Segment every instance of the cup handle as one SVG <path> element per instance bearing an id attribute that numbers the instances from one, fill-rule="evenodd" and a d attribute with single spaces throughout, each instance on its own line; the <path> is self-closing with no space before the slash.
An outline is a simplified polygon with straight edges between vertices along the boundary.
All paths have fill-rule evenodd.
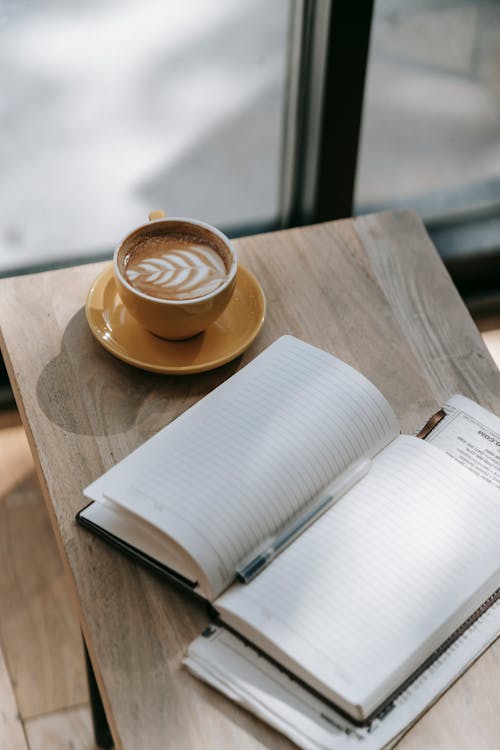
<path id="1" fill-rule="evenodd" d="M 166 214 L 163 210 L 154 210 L 150 211 L 148 217 L 150 222 L 151 221 L 159 219 L 164 218 L 165 218 Z"/>

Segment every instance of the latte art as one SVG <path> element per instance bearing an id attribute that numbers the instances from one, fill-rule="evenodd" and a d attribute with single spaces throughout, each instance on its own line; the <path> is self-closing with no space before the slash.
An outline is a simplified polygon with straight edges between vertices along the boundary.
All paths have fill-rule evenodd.
<path id="1" fill-rule="evenodd" d="M 217 251 L 208 245 L 185 239 L 166 236 L 152 236 L 140 241 L 129 254 L 126 261 L 125 274 L 127 281 L 136 289 L 150 296 L 174 300 L 191 299 L 207 295 L 223 284 L 227 277 L 227 270 L 223 259 Z"/>

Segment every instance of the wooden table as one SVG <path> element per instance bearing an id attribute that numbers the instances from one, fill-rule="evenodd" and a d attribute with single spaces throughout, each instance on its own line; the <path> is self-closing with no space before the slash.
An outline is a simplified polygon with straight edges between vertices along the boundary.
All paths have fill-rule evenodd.
<path id="1" fill-rule="evenodd" d="M 252 358 L 282 333 L 291 333 L 334 353 L 367 375 L 389 399 L 407 433 L 414 431 L 452 392 L 462 392 L 500 414 L 500 376 L 417 216 L 404 210 L 237 240 L 240 260 L 260 278 L 268 300 L 268 317 L 256 343 L 238 360 L 204 375 L 179 377 L 155 375 L 137 370 L 115 359 L 93 339 L 84 315 L 85 294 L 102 265 L 90 265 L 0 281 L 0 320 L 3 354 L 39 471 L 39 476 L 116 746 L 129 750 L 225 748 L 289 748 L 292 744 L 211 689 L 195 680 L 179 665 L 187 644 L 205 627 L 208 618 L 203 608 L 120 554 L 74 522 L 75 513 L 83 505 L 82 488 Z M 499 746 L 500 718 L 497 694 L 500 642 L 495 643 L 403 739 L 400 748 L 490 748 Z"/>

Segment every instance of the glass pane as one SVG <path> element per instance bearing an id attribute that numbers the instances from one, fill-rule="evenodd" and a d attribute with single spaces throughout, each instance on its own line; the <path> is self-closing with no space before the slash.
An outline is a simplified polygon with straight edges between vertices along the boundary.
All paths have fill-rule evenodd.
<path id="1" fill-rule="evenodd" d="M 500 4 L 492 0 L 433 0 L 378 0 L 375 7 L 355 202 L 358 213 L 377 208 L 402 205 L 415 207 L 426 220 L 458 216 L 473 208 L 482 210 L 500 203 Z"/>
<path id="2" fill-rule="evenodd" d="M 282 120 L 283 116 L 289 0 L 209 0 L 102 0 L 77 4 L 53 0 L 37 2 L 0 1 L 0 69 L 2 96 L 0 107 L 0 271 L 50 259 L 86 256 L 109 250 L 130 228 L 146 220 L 150 208 L 163 208 L 171 215 L 193 216 L 227 228 L 272 222 L 277 218 Z"/>

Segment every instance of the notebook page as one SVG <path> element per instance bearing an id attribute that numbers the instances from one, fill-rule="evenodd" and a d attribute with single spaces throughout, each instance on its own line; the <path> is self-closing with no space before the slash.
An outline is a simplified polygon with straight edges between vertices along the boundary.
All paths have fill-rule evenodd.
<path id="1" fill-rule="evenodd" d="M 97 489 L 113 501 L 138 514 L 172 537 L 198 560 L 210 579 L 215 592 L 219 592 L 233 580 L 235 566 L 268 536 L 272 535 L 338 474 L 356 460 L 374 455 L 399 433 L 399 427 L 392 409 L 374 386 L 360 374 L 331 355 L 287 335 L 280 339 L 247 366 L 161 432 L 151 451 L 145 449 L 138 458 L 124 460 Z"/>
<path id="2" fill-rule="evenodd" d="M 189 581 L 195 590 L 198 586 L 202 589 L 204 581 L 197 581 L 199 573 L 193 569 L 192 561 L 173 543 L 166 545 L 164 537 L 153 527 L 134 516 L 134 523 L 130 519 L 129 514 L 121 508 L 117 508 L 111 502 L 103 503 L 93 502 L 78 514 L 86 521 L 106 531 L 114 537 L 124 542 L 134 549 L 139 550 L 147 555 L 157 562 L 173 570 Z"/>
<path id="3" fill-rule="evenodd" d="M 413 437 L 400 436 L 374 460 L 371 472 L 249 585 L 235 585 L 214 604 L 228 624 L 233 626 L 238 618 L 251 626 L 234 626 L 246 636 L 357 718 L 367 716 L 398 686 L 500 585 L 500 558 L 497 547 L 500 536 L 500 492 L 433 447 Z M 251 627 L 265 635 L 251 633 Z"/>
<path id="4" fill-rule="evenodd" d="M 446 416 L 430 433 L 426 439 L 490 484 L 500 490 L 500 418 L 469 399 L 461 395 L 453 395 L 444 406 Z"/>
<path id="5" fill-rule="evenodd" d="M 306 750 L 387 750 L 395 744 L 403 732 L 409 728 L 498 636 L 500 631 L 500 601 L 496 601 L 474 624 L 395 700 L 393 709 L 381 719 L 374 720 L 369 727 L 355 727 L 325 702 L 318 699 L 283 672 L 224 629 L 212 628 L 210 634 L 198 637 L 190 646 L 183 663 L 194 675 L 208 683 L 283 733 Z M 469 722 L 475 718 L 466 714 L 456 718 L 463 731 L 467 731 Z"/>

